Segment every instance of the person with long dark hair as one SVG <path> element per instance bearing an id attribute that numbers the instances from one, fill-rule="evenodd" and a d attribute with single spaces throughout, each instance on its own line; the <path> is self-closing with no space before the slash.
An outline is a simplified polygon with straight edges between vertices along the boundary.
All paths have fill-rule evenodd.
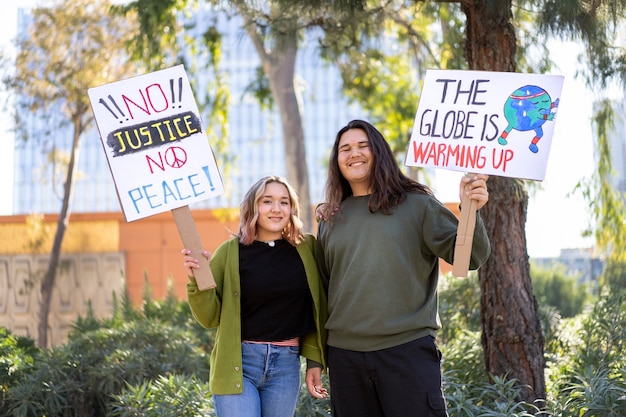
<path id="1" fill-rule="evenodd" d="M 441 376 L 441 354 L 436 343 L 436 333 L 440 326 L 437 289 L 439 257 L 453 264 L 458 221 L 454 214 L 435 198 L 430 189 L 403 174 L 387 142 L 379 131 L 367 121 L 353 120 L 338 132 L 331 153 L 325 192 L 325 202 L 317 211 L 320 218 L 317 240 L 319 272 L 328 289 L 328 319 L 326 323 L 331 406 L 334 417 L 376 417 L 447 416 Z M 475 269 L 485 262 L 490 253 L 490 245 L 482 219 L 477 212 L 470 265 L 470 269 Z M 487 175 L 463 176 L 459 192 L 476 201 L 478 210 L 488 202 Z"/>

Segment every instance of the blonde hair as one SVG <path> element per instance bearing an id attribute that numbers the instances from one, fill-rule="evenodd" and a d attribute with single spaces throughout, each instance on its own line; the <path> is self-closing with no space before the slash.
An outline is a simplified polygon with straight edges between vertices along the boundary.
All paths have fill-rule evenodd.
<path id="1" fill-rule="evenodd" d="M 295 190 L 284 178 L 274 175 L 261 178 L 248 190 L 240 206 L 240 223 L 238 236 L 241 243 L 245 245 L 250 245 L 255 240 L 257 233 L 258 207 L 258 203 L 265 191 L 267 184 L 276 182 L 285 186 L 288 192 L 291 208 L 291 212 L 289 222 L 282 233 L 283 237 L 294 246 L 300 243 L 304 238 L 303 223 L 300 217 L 300 210 L 299 197 Z"/>

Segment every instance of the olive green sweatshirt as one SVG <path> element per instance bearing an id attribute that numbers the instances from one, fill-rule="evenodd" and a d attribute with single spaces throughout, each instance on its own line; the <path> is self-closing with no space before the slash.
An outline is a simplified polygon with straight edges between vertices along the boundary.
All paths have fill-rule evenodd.
<path id="1" fill-rule="evenodd" d="M 453 263 L 458 221 L 454 214 L 435 198 L 426 194 L 408 193 L 407 197 L 389 216 L 379 212 L 371 213 L 368 208 L 368 196 L 346 198 L 330 224 L 326 220 L 319 223 L 317 261 L 320 274 L 328 289 L 328 319 L 326 324 L 329 346 L 356 351 L 372 351 L 397 346 L 427 335 L 434 335 L 441 326 L 438 313 L 438 257 Z M 470 265 L 470 269 L 477 269 L 490 255 L 490 244 L 481 218 L 477 212 Z"/>

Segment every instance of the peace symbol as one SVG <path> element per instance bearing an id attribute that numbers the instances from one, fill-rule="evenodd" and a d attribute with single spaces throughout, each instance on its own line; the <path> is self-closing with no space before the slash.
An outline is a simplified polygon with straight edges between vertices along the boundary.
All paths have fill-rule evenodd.
<path id="1" fill-rule="evenodd" d="M 183 148 L 174 146 L 168 148 L 165 152 L 165 161 L 170 167 L 175 168 L 180 168 L 186 163 L 187 159 L 187 153 Z"/>

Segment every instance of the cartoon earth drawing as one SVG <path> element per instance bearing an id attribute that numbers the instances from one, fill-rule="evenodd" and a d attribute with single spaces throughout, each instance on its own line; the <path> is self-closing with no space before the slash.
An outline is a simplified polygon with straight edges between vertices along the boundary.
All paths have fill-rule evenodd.
<path id="1" fill-rule="evenodd" d="M 552 102 L 548 93 L 540 87 L 532 85 L 526 85 L 515 90 L 506 101 L 504 105 L 504 116 L 508 123 L 507 126 L 498 139 L 498 143 L 502 145 L 506 145 L 508 136 L 511 130 L 526 131 L 534 130 L 535 134 L 529 146 L 530 152 L 537 153 L 539 150 L 537 144 L 543 136 L 543 126 L 546 121 L 554 119 L 555 115 L 551 110 L 558 107 L 559 99 Z"/>

